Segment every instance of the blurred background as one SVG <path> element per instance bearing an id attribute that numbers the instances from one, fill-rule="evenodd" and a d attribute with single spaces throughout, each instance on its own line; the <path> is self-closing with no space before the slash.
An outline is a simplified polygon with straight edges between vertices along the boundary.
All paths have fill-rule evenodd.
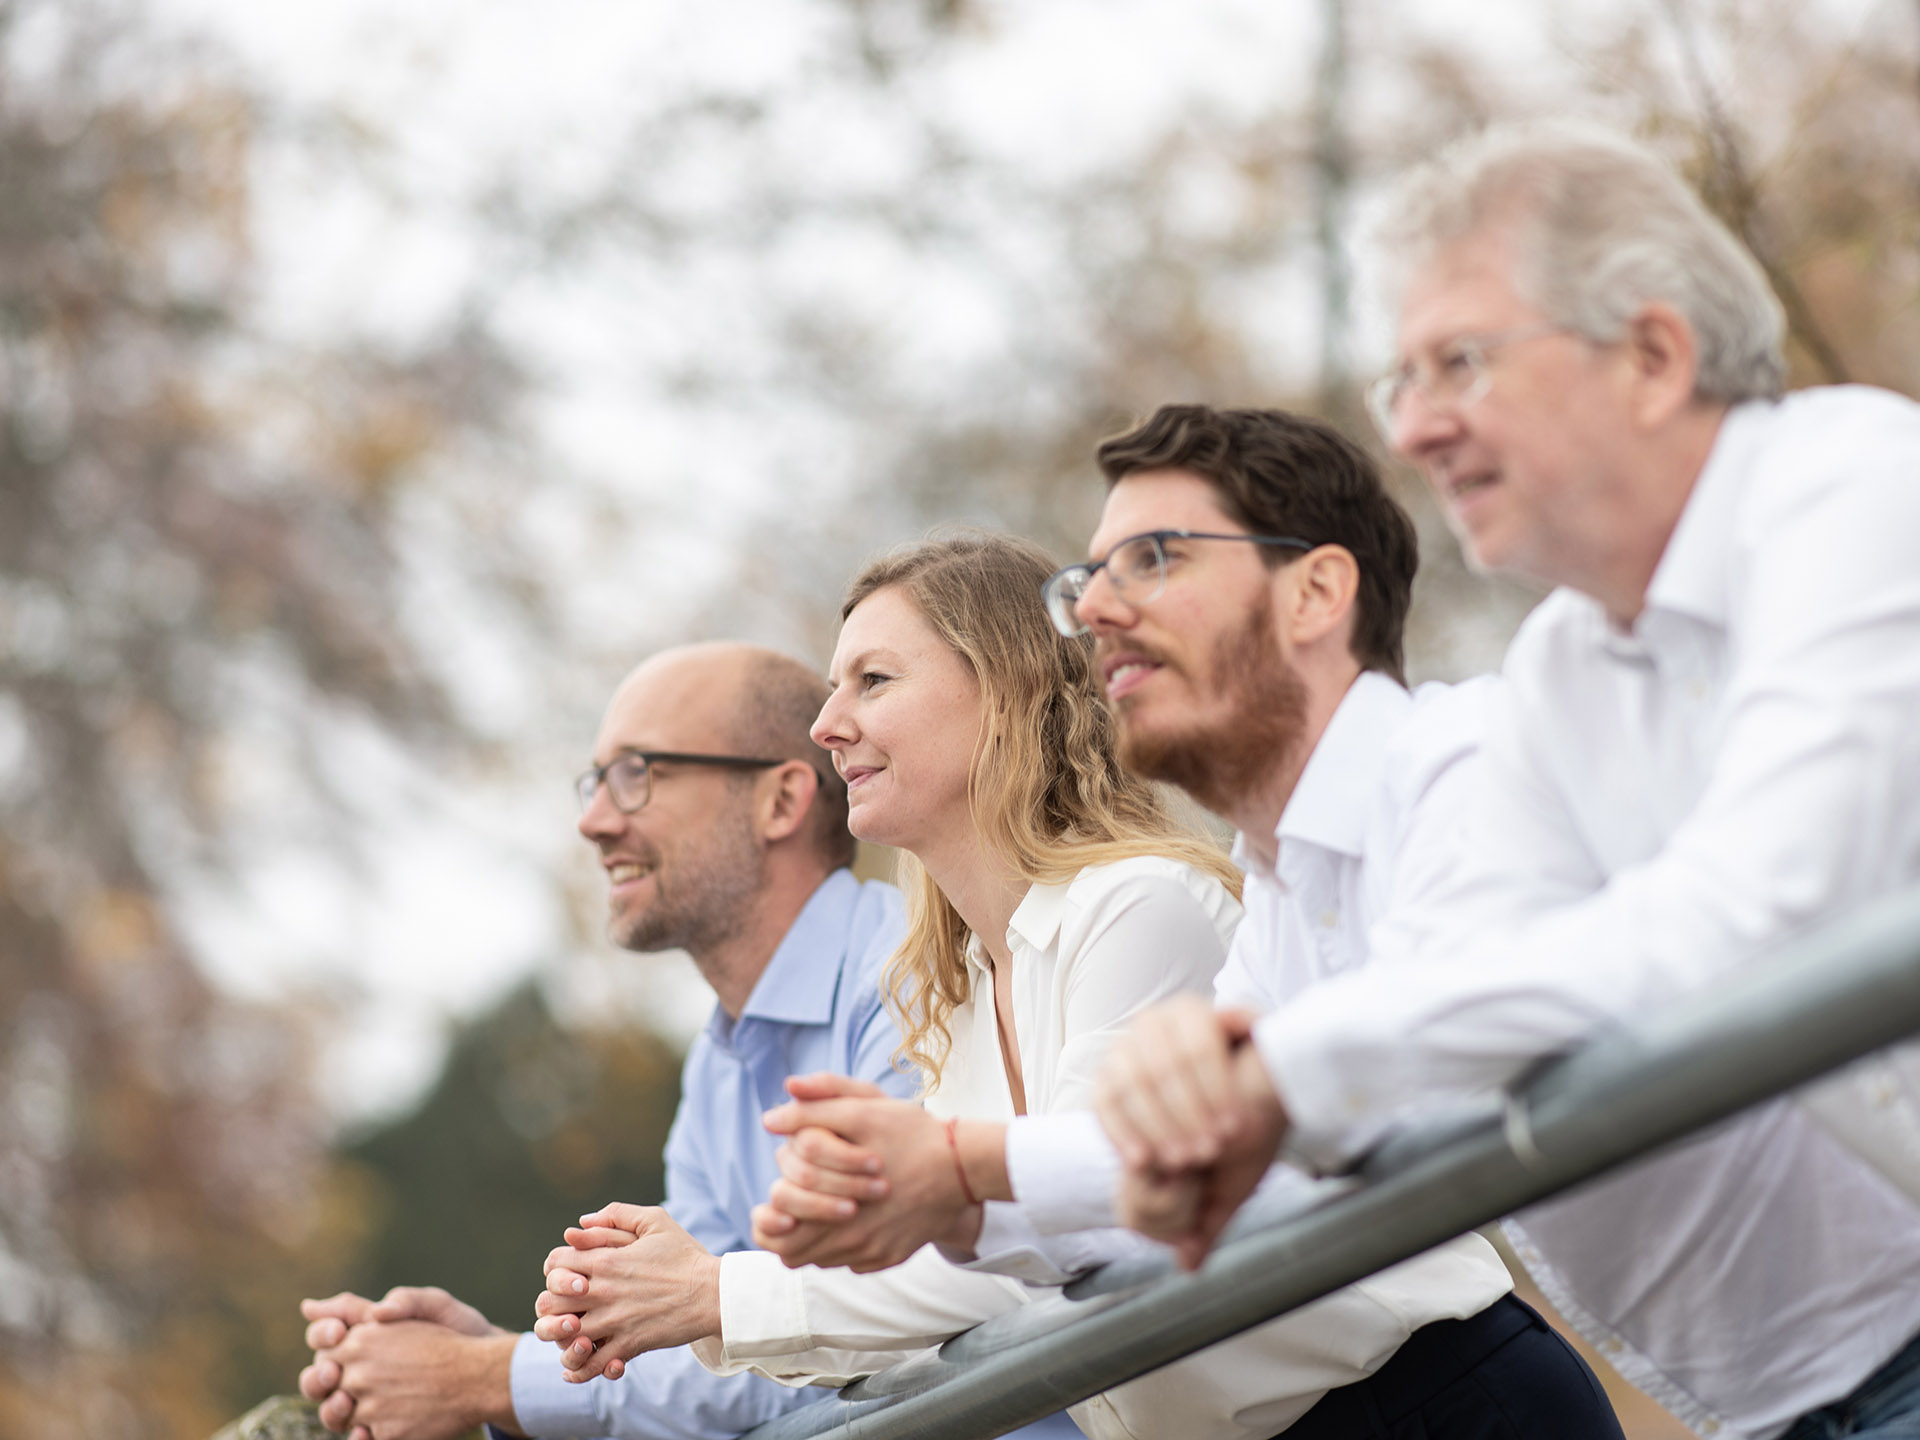
<path id="1" fill-rule="evenodd" d="M 1387 358 L 1388 326 L 1361 260 L 1384 180 L 1448 138 L 1499 116 L 1567 112 L 1606 120 L 1671 154 L 1762 258 L 1791 315 L 1796 379 L 1920 388 L 1920 3 L 1909 0 L 1414 3 L 1410 0 L 730 0 L 698 6 L 641 0 L 0 0 L 0 1436 L 197 1440 L 262 1396 L 293 1388 L 303 1295 L 438 1282 L 510 1325 L 527 1324 L 541 1258 L 568 1219 L 604 1199 L 655 1200 L 680 1050 L 711 1004 L 684 957 L 620 955 L 600 939 L 601 894 L 568 794 L 611 686 L 649 648 L 696 637 L 748 636 L 824 662 L 840 584 L 867 553 L 949 519 L 1003 525 L 1080 552 L 1100 500 L 1091 443 L 1164 400 L 1279 404 L 1334 416 L 1368 439 L 1357 388 Z M 1471 578 L 1421 494 L 1396 477 L 1424 532 L 1412 660 L 1419 679 L 1488 669 L 1533 596 Z M 1629 1416 L 1636 1437 L 1678 1433 L 1644 1405 Z"/>

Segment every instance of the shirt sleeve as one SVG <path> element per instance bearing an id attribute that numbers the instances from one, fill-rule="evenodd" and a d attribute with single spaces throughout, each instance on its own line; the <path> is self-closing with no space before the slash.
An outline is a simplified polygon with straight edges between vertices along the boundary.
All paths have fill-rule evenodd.
<path id="1" fill-rule="evenodd" d="M 1693 777 L 1634 775 L 1620 717 L 1580 753 L 1595 721 L 1576 712 L 1580 668 L 1605 663 L 1593 655 L 1557 655 L 1550 627 L 1517 640 L 1483 757 L 1485 786 L 1471 835 L 1472 867 L 1410 939 L 1383 936 L 1376 952 L 1419 962 L 1378 964 L 1312 990 L 1262 1022 L 1255 1038 L 1295 1121 L 1299 1152 L 1326 1165 L 1351 1157 L 1388 1119 L 1431 1094 L 1497 1087 L 1539 1056 L 1564 1051 L 1597 1030 L 1703 989 L 1756 952 L 1824 916 L 1920 875 L 1920 656 L 1920 448 L 1910 440 L 1880 453 L 1851 450 L 1849 476 L 1742 517 L 1749 534 L 1736 544 L 1738 626 L 1715 745 Z M 1636 786 L 1643 807 L 1674 803 L 1673 789 L 1698 783 L 1698 796 L 1651 857 L 1603 874 L 1565 797 L 1596 785 L 1595 766 L 1611 758 L 1617 769 L 1604 783 Z M 1687 704 L 1687 686 L 1672 680 L 1647 703 Z"/>
<path id="2" fill-rule="evenodd" d="M 1014 1195 L 1026 1223 L 1036 1233 L 1044 1235 L 1109 1226 L 1115 1223 L 1113 1199 L 1121 1168 L 1117 1152 L 1092 1110 L 1021 1116 L 1009 1122 L 1006 1134 L 1006 1161 Z M 988 1207 L 988 1225 L 983 1227 L 980 1252 L 984 1256 L 993 1245 L 990 1225 L 1005 1213 Z"/>
<path id="3" fill-rule="evenodd" d="M 541 1440 L 574 1440 L 578 1437 L 609 1437 L 613 1440 L 728 1440 L 800 1406 L 827 1398 L 825 1392 L 794 1390 L 758 1376 L 721 1377 L 705 1369 L 686 1346 L 634 1356 L 619 1381 L 600 1378 L 579 1385 L 565 1381 L 556 1348 L 528 1332 L 520 1336 L 512 1360 L 511 1379 L 514 1408 L 522 1431 Z"/>
<path id="4" fill-rule="evenodd" d="M 1009 1278 L 961 1271 L 929 1245 L 892 1269 L 862 1275 L 843 1268 L 804 1267 L 790 1270 L 771 1252 L 741 1251 L 724 1255 L 721 1266 L 722 1335 L 718 1344 L 703 1341 L 693 1349 L 719 1375 L 753 1370 L 795 1383 L 834 1383 L 891 1366 L 906 1353 L 924 1348 L 1028 1302 L 1027 1288 Z"/>

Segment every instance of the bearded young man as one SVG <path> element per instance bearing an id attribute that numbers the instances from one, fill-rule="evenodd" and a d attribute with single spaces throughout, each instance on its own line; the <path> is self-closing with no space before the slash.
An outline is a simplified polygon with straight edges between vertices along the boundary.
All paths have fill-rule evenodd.
<path id="1" fill-rule="evenodd" d="M 1477 742 L 1480 694 L 1429 686 L 1417 700 L 1402 684 L 1402 634 L 1417 560 L 1413 530 L 1364 453 L 1327 425 L 1277 411 L 1222 411 L 1172 405 L 1098 451 L 1111 490 L 1086 565 L 1070 566 L 1048 582 L 1048 607 L 1063 633 L 1091 632 L 1129 767 L 1177 785 L 1240 829 L 1234 855 L 1246 873 L 1245 914 L 1214 992 L 1228 1026 L 1244 1034 L 1256 1014 L 1368 960 L 1370 926 L 1392 905 L 1423 894 L 1451 854 Z M 1289 1436 L 1296 1440 L 1413 1432 L 1435 1439 L 1619 1436 L 1618 1424 L 1589 1369 L 1510 1289 L 1510 1280 L 1484 1239 L 1470 1235 L 1112 1392 L 1146 1411 L 1158 1388 L 1190 1405 L 1185 1435 Z M 915 1143 L 927 1125 L 897 1103 L 853 1096 L 856 1087 L 814 1079 L 791 1088 L 808 1097 L 768 1118 L 795 1137 L 780 1158 L 784 1179 L 756 1215 L 756 1238 L 792 1263 L 888 1264 L 949 1227 L 959 1207 L 984 1199 L 974 1266 L 1053 1285 L 1131 1248 L 1114 1229 L 1120 1159 L 1092 1113 L 1021 1116 L 1004 1127 L 961 1121 L 954 1135 L 965 1184 L 943 1148 Z M 1134 1175 L 1119 1200 L 1126 1208 L 1171 1206 L 1182 1224 L 1198 1189 Z M 1331 1355 L 1352 1362 L 1345 1384 L 1303 1383 Z M 869 1200 L 855 1187 L 883 1167 L 891 1194 Z M 1274 1188 L 1307 1186 L 1305 1176 L 1281 1170 Z M 1215 1013 L 1197 998 L 1173 1011 Z"/>

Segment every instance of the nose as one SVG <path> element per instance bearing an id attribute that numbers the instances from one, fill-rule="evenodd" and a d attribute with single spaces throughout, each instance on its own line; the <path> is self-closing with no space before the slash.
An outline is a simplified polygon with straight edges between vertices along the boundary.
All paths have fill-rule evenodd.
<path id="1" fill-rule="evenodd" d="M 614 805 L 607 785 L 603 781 L 596 790 L 590 802 L 580 815 L 576 823 L 576 828 L 583 838 L 596 845 L 619 834 L 628 818 Z"/>
<path id="2" fill-rule="evenodd" d="M 1417 463 L 1430 457 L 1459 437 L 1462 422 L 1458 406 L 1436 406 L 1419 387 L 1413 385 L 1401 399 L 1394 413 L 1389 442 L 1394 453 Z"/>
<path id="3" fill-rule="evenodd" d="M 1095 633 L 1109 632 L 1132 625 L 1138 619 L 1138 611 L 1122 599 L 1112 581 L 1108 570 L 1103 568 L 1094 574 L 1085 591 L 1075 603 L 1073 610 L 1076 619 Z"/>
<path id="4" fill-rule="evenodd" d="M 809 731 L 810 738 L 823 749 L 834 751 L 852 742 L 854 734 L 849 705 L 845 698 L 845 686 L 835 686 Z"/>

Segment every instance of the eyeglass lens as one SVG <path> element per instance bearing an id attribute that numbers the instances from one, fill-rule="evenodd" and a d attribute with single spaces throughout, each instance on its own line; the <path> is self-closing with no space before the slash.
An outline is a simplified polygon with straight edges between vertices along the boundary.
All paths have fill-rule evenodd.
<path id="1" fill-rule="evenodd" d="M 1125 541 L 1111 552 L 1103 564 L 1116 595 L 1136 602 L 1155 599 L 1165 579 L 1165 554 L 1160 536 L 1149 533 Z M 1095 567 L 1078 565 L 1058 575 L 1046 595 L 1048 610 L 1057 629 L 1068 638 L 1084 633 L 1089 628 L 1080 621 L 1074 609 L 1091 585 Z"/>
<path id="2" fill-rule="evenodd" d="M 647 761 L 639 755 L 629 754 L 617 757 L 606 765 L 583 773 L 577 781 L 578 798 L 583 812 L 590 807 L 603 780 L 615 807 L 624 813 L 632 813 L 644 807 L 650 798 L 650 768 Z"/>

